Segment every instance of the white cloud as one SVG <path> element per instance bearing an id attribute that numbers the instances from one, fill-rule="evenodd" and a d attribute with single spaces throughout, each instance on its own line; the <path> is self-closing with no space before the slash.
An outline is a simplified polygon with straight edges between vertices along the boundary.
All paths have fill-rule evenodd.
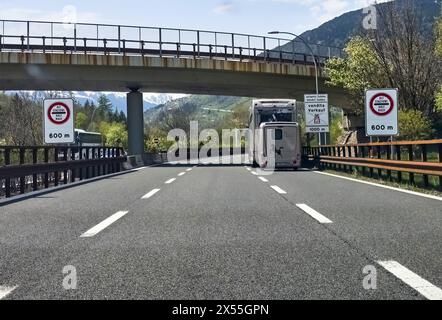
<path id="1" fill-rule="evenodd" d="M 63 21 L 76 22 L 70 20 L 74 19 L 78 22 L 89 22 L 91 23 L 98 22 L 99 18 L 99 15 L 93 12 L 89 12 L 77 10 L 74 6 L 70 6 L 60 7 L 60 10 L 53 10 L 51 11 L 34 9 L 30 9 L 22 7 L 2 6 L 0 4 L 0 18 L 10 20 L 27 20 L 50 21 L 58 21 L 65 22 Z"/>
<path id="2" fill-rule="evenodd" d="M 228 13 L 232 11 L 234 7 L 232 3 L 228 2 L 225 2 L 220 4 L 213 9 L 213 12 L 217 14 L 223 14 Z"/>

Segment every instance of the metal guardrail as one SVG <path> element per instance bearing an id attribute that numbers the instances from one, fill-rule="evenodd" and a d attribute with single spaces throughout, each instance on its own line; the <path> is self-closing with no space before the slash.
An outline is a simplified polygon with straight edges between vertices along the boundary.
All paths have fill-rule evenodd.
<path id="1" fill-rule="evenodd" d="M 348 172 L 360 169 L 362 174 L 372 178 L 387 179 L 391 181 L 403 182 L 404 172 L 408 177 L 408 182 L 413 185 L 417 184 L 415 175 L 420 175 L 423 187 L 436 187 L 442 191 L 442 140 L 429 140 L 427 141 L 403 141 L 379 143 L 352 144 L 344 145 L 329 145 L 313 147 L 303 147 L 303 155 L 306 160 L 313 160 L 316 166 L 322 169 L 327 169 L 340 170 Z M 428 181 L 431 176 L 435 178 L 432 184 Z M 396 176 L 394 180 L 392 172 L 396 172 Z"/>
<path id="2" fill-rule="evenodd" d="M 108 147 L 64 147 L 58 146 L 54 147 L 44 146 L 25 147 L 9 146 L 0 146 L 0 198 L 4 197 L 8 198 L 15 195 L 47 188 L 94 177 L 122 171 L 122 164 L 126 159 L 122 148 Z"/>
<path id="3" fill-rule="evenodd" d="M 234 33 L 198 30 L 165 28 L 102 24 L 49 22 L 40 21 L 0 20 L 0 51 L 37 52 L 57 52 L 83 54 L 94 53 L 108 55 L 120 55 L 163 56 L 233 60 L 246 60 L 301 64 L 314 64 L 309 51 L 302 42 L 296 40 Z M 315 53 L 315 58 L 318 63 L 323 63 L 330 58 L 344 55 L 342 48 L 310 44 Z"/>

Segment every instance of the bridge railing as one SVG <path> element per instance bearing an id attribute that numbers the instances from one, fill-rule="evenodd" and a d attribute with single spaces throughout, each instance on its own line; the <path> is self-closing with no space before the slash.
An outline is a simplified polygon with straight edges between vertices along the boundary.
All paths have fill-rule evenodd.
<path id="1" fill-rule="evenodd" d="M 426 141 L 402 141 L 379 143 L 351 144 L 345 145 L 328 145 L 312 147 L 303 147 L 303 155 L 305 160 L 314 161 L 315 165 L 322 169 L 328 169 L 360 174 L 371 178 L 382 179 L 392 181 L 399 183 L 406 182 L 412 185 L 416 185 L 428 188 L 437 188 L 442 192 L 442 140 L 430 140 Z"/>
<path id="2" fill-rule="evenodd" d="M 199 30 L 164 28 L 102 24 L 78 23 L 71 24 L 59 22 L 0 20 L 0 51 L 39 52 L 56 52 L 84 54 L 90 53 L 124 55 L 141 55 L 165 57 L 209 58 L 214 59 L 266 61 L 299 64 L 313 64 L 313 59 L 308 48 L 299 40 L 233 33 Z M 343 57 L 343 49 L 315 44 L 310 44 L 317 62 L 322 63 L 332 57 Z"/>
<path id="3" fill-rule="evenodd" d="M 118 172 L 122 170 L 122 164 L 126 159 L 122 148 L 110 147 L 78 147 L 44 146 L 21 147 L 15 146 L 0 146 L 0 198 L 6 197 L 6 198 L 31 191 L 35 191 L 52 187 L 98 176 Z"/>

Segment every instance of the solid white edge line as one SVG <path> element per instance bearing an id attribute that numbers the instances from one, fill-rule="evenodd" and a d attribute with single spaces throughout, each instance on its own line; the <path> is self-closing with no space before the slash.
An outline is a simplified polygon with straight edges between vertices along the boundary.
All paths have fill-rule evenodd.
<path id="1" fill-rule="evenodd" d="M 161 190 L 159 189 L 154 189 L 152 190 L 143 196 L 141 199 L 147 199 L 154 195 L 155 194 L 159 191 Z"/>
<path id="2" fill-rule="evenodd" d="M 103 230 L 122 217 L 128 213 L 130 211 L 119 211 L 114 214 L 101 222 L 84 233 L 79 237 L 92 237 L 99 233 L 99 232 Z"/>
<path id="3" fill-rule="evenodd" d="M 305 204 L 296 204 L 297 207 L 309 215 L 316 220 L 321 223 L 332 223 L 332 221 L 323 215 L 312 208 Z"/>
<path id="4" fill-rule="evenodd" d="M 4 298 L 14 291 L 18 286 L 10 287 L 4 286 L 0 286 L 0 300 Z"/>
<path id="5" fill-rule="evenodd" d="M 179 176 L 184 176 L 182 175 L 186 174 L 186 172 L 182 172 L 177 175 Z"/>
<path id="6" fill-rule="evenodd" d="M 280 194 L 287 194 L 287 192 L 279 187 L 275 185 L 274 185 L 270 187 Z"/>
<path id="7" fill-rule="evenodd" d="M 379 187 L 396 191 L 414 195 L 423 197 L 435 200 L 442 201 L 442 197 L 437 196 L 418 192 L 412 191 L 410 190 L 393 187 L 380 184 L 361 180 L 356 179 L 342 176 L 329 173 L 321 172 L 317 171 L 313 171 L 313 172 L 324 175 L 330 176 L 347 180 L 351 181 Z"/>
<path id="8" fill-rule="evenodd" d="M 387 261 L 378 261 L 376 262 L 389 272 L 398 278 L 412 288 L 417 291 L 426 298 L 430 300 L 442 300 L 442 289 L 434 285 L 428 281 L 424 279 L 410 270 L 396 261 L 391 260 Z"/>
<path id="9" fill-rule="evenodd" d="M 268 181 L 266 178 L 262 177 L 258 177 L 261 181 L 265 182 L 269 182 Z"/>
<path id="10" fill-rule="evenodd" d="M 168 180 L 164 183 L 166 184 L 169 184 L 175 181 L 176 179 L 177 178 L 172 178 Z"/>

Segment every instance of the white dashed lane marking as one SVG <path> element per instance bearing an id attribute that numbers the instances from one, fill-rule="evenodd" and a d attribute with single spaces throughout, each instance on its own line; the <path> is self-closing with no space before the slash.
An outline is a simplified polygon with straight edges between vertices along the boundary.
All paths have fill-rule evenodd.
<path id="1" fill-rule="evenodd" d="M 265 182 L 269 182 L 268 181 L 266 178 L 262 177 L 258 177 L 261 181 Z"/>
<path id="2" fill-rule="evenodd" d="M 118 211 L 116 213 L 104 220 L 81 235 L 80 237 L 92 237 L 99 233 L 99 232 L 103 230 L 119 219 L 125 215 L 130 211 Z"/>
<path id="3" fill-rule="evenodd" d="M 143 196 L 141 199 L 147 199 L 151 197 L 159 191 L 161 190 L 159 189 L 154 189 L 152 190 Z"/>
<path id="4" fill-rule="evenodd" d="M 296 206 L 302 210 L 321 223 L 332 223 L 332 221 L 312 208 L 305 204 L 296 204 Z"/>
<path id="5" fill-rule="evenodd" d="M 275 185 L 274 185 L 270 187 L 280 194 L 287 194 L 287 192 L 279 187 Z"/>
<path id="6" fill-rule="evenodd" d="M 169 184 L 175 181 L 176 179 L 177 178 L 172 178 L 168 180 L 164 183 L 166 184 Z"/>
<path id="7" fill-rule="evenodd" d="M 0 300 L 4 298 L 14 291 L 17 287 L 18 286 L 10 287 L 4 286 L 0 286 Z"/>
<path id="8" fill-rule="evenodd" d="M 178 176 L 182 176 L 187 172 L 182 172 L 178 174 Z"/>
<path id="9" fill-rule="evenodd" d="M 377 261 L 378 265 L 379 264 L 388 271 L 425 297 L 430 300 L 442 300 L 442 289 L 434 285 L 428 281 L 424 279 L 410 270 L 396 261 L 391 260 L 389 261 Z"/>

